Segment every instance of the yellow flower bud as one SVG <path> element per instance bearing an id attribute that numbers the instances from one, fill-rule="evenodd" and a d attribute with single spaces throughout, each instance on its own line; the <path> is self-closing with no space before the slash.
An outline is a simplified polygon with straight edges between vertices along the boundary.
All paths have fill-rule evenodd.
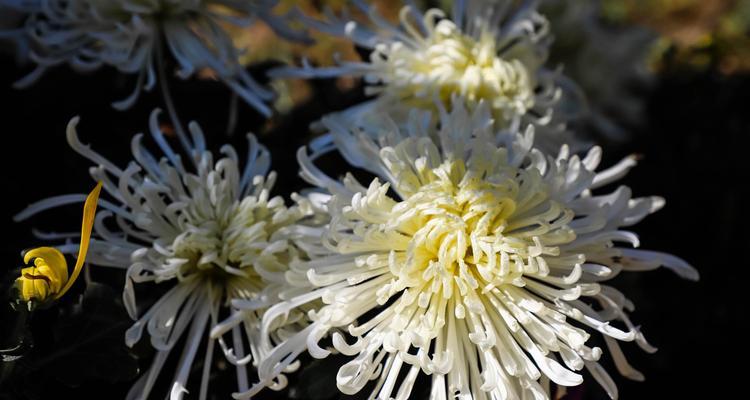
<path id="1" fill-rule="evenodd" d="M 68 291 L 79 275 L 84 263 L 88 248 L 96 210 L 97 203 L 102 184 L 98 183 L 86 199 L 84 206 L 80 245 L 76 264 L 70 277 L 68 273 L 68 267 L 64 255 L 57 249 L 50 247 L 41 247 L 30 250 L 24 256 L 24 263 L 28 265 L 32 260 L 34 264 L 21 269 L 21 276 L 16 279 L 15 283 L 19 303 L 26 303 L 29 310 L 41 305 L 45 305 L 54 300 L 58 299 Z"/>

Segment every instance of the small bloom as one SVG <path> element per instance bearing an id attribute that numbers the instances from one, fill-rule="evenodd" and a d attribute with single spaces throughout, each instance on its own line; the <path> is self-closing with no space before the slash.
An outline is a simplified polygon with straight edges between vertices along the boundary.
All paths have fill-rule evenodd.
<path id="1" fill-rule="evenodd" d="M 79 71 L 91 71 L 103 65 L 113 66 L 121 72 L 138 76 L 134 92 L 125 99 L 112 104 L 119 109 L 129 108 L 136 101 L 141 89 L 150 90 L 163 73 L 164 51 L 168 50 L 179 65 L 177 74 L 185 79 L 202 69 L 208 69 L 245 101 L 267 117 L 272 112 L 265 103 L 273 97 L 272 92 L 258 84 L 239 63 L 241 50 L 235 47 L 231 38 L 221 26 L 224 21 L 243 26 L 258 16 L 279 31 L 291 35 L 282 18 L 271 15 L 269 9 L 274 3 L 266 1 L 198 0 L 158 0 L 152 1 L 124 0 L 91 1 L 77 0 L 22 1 L 4 0 L 7 4 L 28 12 L 25 30 L 34 43 L 31 59 L 38 65 L 35 70 L 16 84 L 21 88 L 36 81 L 50 67 L 66 62 Z"/>
<path id="2" fill-rule="evenodd" d="M 244 307 L 244 323 L 231 329 L 232 350 L 220 337 L 218 342 L 232 364 L 237 366 L 238 390 L 248 390 L 248 379 L 245 364 L 257 364 L 264 356 L 264 351 L 253 343 L 259 334 L 261 318 L 266 309 L 277 302 L 281 292 L 287 287 L 284 275 L 288 269 L 288 263 L 301 252 L 290 239 L 295 235 L 295 225 L 308 218 L 315 212 L 309 202 L 301 198 L 293 207 L 285 206 L 283 198 L 269 194 L 277 176 L 269 171 L 270 155 L 252 135 L 248 135 L 249 145 L 244 168 L 235 149 L 228 145 L 223 147 L 218 158 L 205 149 L 203 133 L 195 123 L 189 125 L 193 149 L 184 159 L 171 148 L 159 130 L 158 113 L 153 112 L 150 122 L 151 134 L 163 153 L 161 160 L 142 145 L 143 134 L 136 135 L 132 142 L 133 161 L 123 170 L 78 141 L 75 129 L 78 119 L 72 120 L 68 127 L 68 141 L 74 149 L 97 165 L 90 174 L 102 183 L 110 201 L 102 201 L 103 210 L 97 217 L 89 258 L 92 264 L 127 269 L 126 285 L 123 296 L 126 309 L 136 321 L 126 334 L 126 343 L 131 346 L 140 340 L 145 329 L 156 352 L 152 366 L 132 388 L 130 395 L 147 399 L 156 380 L 165 374 L 162 368 L 182 338 L 185 344 L 171 386 L 171 399 L 182 399 L 200 344 L 207 341 L 198 398 L 206 398 L 210 369 L 217 340 L 208 339 L 207 329 L 216 324 L 220 315 L 231 307 Z M 150 287 L 149 283 L 168 285 L 169 289 L 144 312 L 140 312 L 135 299 L 135 286 Z M 305 327 L 306 322 L 293 314 L 287 322 L 276 326 L 270 335 L 278 340 Z M 75 196 L 60 196 L 31 205 L 19 218 L 77 200 Z"/>
<path id="3" fill-rule="evenodd" d="M 47 305 L 60 298 L 70 289 L 82 270 L 88 250 L 98 199 L 102 185 L 100 182 L 86 198 L 84 206 L 80 241 L 76 263 L 70 276 L 65 256 L 57 249 L 52 247 L 41 247 L 30 250 L 24 255 L 24 263 L 28 264 L 33 261 L 33 265 L 22 269 L 20 277 L 15 280 L 15 287 L 18 294 L 17 303 L 24 303 L 30 311 L 39 306 Z"/>
<path id="4" fill-rule="evenodd" d="M 325 305 L 309 313 L 312 324 L 277 347 L 259 367 L 260 385 L 267 384 L 304 349 L 319 359 L 331 353 L 317 343 L 330 334 L 334 350 L 355 357 L 338 370 L 337 387 L 346 394 L 358 393 L 373 379 L 372 397 L 407 399 L 419 374 L 429 375 L 432 399 L 465 398 L 550 398 L 549 381 L 562 386 L 579 385 L 584 378 L 577 371 L 586 368 L 614 399 L 617 388 L 598 361 L 604 351 L 588 344 L 591 334 L 601 333 L 619 372 L 635 380 L 643 377 L 626 362 L 617 341 L 634 341 L 646 351 L 654 351 L 627 315 L 634 305 L 620 292 L 604 283 L 622 271 L 642 271 L 664 266 L 687 278 L 698 279 L 697 272 L 680 258 L 658 252 L 633 249 L 639 245 L 636 234 L 625 230 L 665 204 L 660 197 L 632 198 L 630 188 L 622 187 L 607 195 L 591 192 L 622 177 L 635 163 L 633 157 L 597 173 L 601 150 L 594 147 L 582 160 L 563 147 L 555 158 L 533 148 L 533 128 L 523 134 L 497 132 L 481 109 L 472 114 L 460 109 L 441 114 L 438 125 L 411 124 L 404 131 L 397 128 L 376 140 L 361 132 L 353 132 L 336 116 L 323 121 L 340 143 L 351 144 L 340 149 L 347 159 L 369 160 L 358 164 L 378 176 L 365 187 L 349 175 L 341 182 L 327 177 L 311 162 L 318 154 L 299 153 L 302 175 L 315 185 L 327 188 L 333 195 L 326 205 L 331 217 L 329 228 L 309 233 L 324 237 L 316 249 L 309 249 L 310 260 L 293 262 L 289 282 L 308 289 L 269 310 L 263 318 L 264 330 L 282 322 L 298 306 L 319 298 Z"/>
<path id="5" fill-rule="evenodd" d="M 411 108 L 435 111 L 435 100 L 439 100 L 448 109 L 458 99 L 472 110 L 482 103 L 488 103 L 497 128 L 533 123 L 555 140 L 564 133 L 561 119 L 553 119 L 554 110 L 561 95 L 563 76 L 544 67 L 550 40 L 547 20 L 537 12 L 532 2 L 515 5 L 508 1 L 470 1 L 456 1 L 450 16 L 437 9 L 430 9 L 423 13 L 410 6 L 403 7 L 400 14 L 400 23 L 397 27 L 386 21 L 375 9 L 360 2 L 354 2 L 372 20 L 372 26 L 358 23 L 347 14 L 338 19 L 332 16 L 324 21 L 302 16 L 309 26 L 333 35 L 348 37 L 358 46 L 370 51 L 369 59 L 363 62 L 342 62 L 337 67 L 315 68 L 306 63 L 302 68 L 282 68 L 272 72 L 272 76 L 330 77 L 347 76 L 360 76 L 364 79 L 366 93 L 377 96 L 372 100 L 342 112 L 354 123 L 364 125 L 379 124 L 371 115 L 381 112 L 390 114 L 396 122 L 403 122 Z"/>

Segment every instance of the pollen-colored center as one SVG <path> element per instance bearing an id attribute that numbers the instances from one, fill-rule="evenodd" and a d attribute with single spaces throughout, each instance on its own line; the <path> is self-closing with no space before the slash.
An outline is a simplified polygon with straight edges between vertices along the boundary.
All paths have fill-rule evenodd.
<path id="1" fill-rule="evenodd" d="M 272 271 L 285 263 L 278 257 L 285 257 L 286 242 L 282 240 L 274 240 L 273 235 L 286 224 L 290 216 L 281 197 L 269 198 L 268 189 L 264 188 L 259 195 L 246 197 L 240 201 L 225 202 L 220 198 L 212 199 L 208 197 L 198 196 L 186 207 L 182 211 L 182 233 L 174 239 L 170 246 L 172 253 L 169 261 L 178 265 L 178 278 L 198 274 L 204 279 L 217 283 L 237 297 L 249 297 L 263 289 L 263 271 Z"/>
<path id="2" fill-rule="evenodd" d="M 487 181 L 473 171 L 467 171 L 463 161 L 447 162 L 429 173 L 432 180 L 421 186 L 419 190 L 394 207 L 392 212 L 397 215 L 398 229 L 407 234 L 410 238 L 403 265 L 405 275 L 417 278 L 433 292 L 441 291 L 449 297 L 456 282 L 462 292 L 469 287 L 476 287 L 480 278 L 480 269 L 491 269 L 493 277 L 507 277 L 510 272 L 508 260 L 500 261 L 495 255 L 498 246 L 512 247 L 513 238 L 506 235 L 509 227 L 509 218 L 516 212 L 519 187 L 512 179 L 502 179 L 495 181 Z M 520 242 L 515 245 L 525 247 L 526 243 Z"/>
<path id="3" fill-rule="evenodd" d="M 498 56 L 495 40 L 490 34 L 484 34 L 478 39 L 465 35 L 450 20 L 444 19 L 430 27 L 430 36 L 415 38 L 415 46 L 400 41 L 378 47 L 370 59 L 382 73 L 380 78 L 385 86 L 383 90 L 403 100 L 429 106 L 437 98 L 449 105 L 452 96 L 459 95 L 471 103 L 486 102 L 490 104 L 496 118 L 507 119 L 514 115 L 522 114 L 532 107 L 534 99 L 533 86 L 528 72 L 524 64 L 517 60 L 507 60 Z"/>
<path id="4" fill-rule="evenodd" d="M 387 245 L 396 250 L 390 253 L 389 268 L 395 279 L 379 291 L 379 301 L 383 303 L 394 294 L 406 289 L 410 293 L 401 298 L 404 304 L 411 304 L 413 296 L 418 296 L 420 305 L 425 308 L 432 296 L 448 299 L 457 294 L 467 302 L 475 295 L 499 286 L 509 284 L 523 287 L 524 276 L 546 276 L 550 270 L 547 259 L 553 260 L 559 253 L 557 245 L 571 241 L 576 236 L 567 226 L 573 214 L 548 197 L 547 188 L 538 173 L 510 167 L 499 167 L 488 160 L 467 165 L 463 160 L 444 161 L 437 166 L 429 168 L 426 160 L 417 161 L 412 168 L 404 169 L 391 164 L 391 171 L 405 183 L 398 188 L 404 198 L 399 202 L 387 203 L 380 201 L 368 203 L 371 208 L 377 203 L 388 210 L 389 217 L 384 225 L 369 232 L 390 232 Z M 375 243 L 380 240 L 375 233 L 366 235 L 365 242 Z M 360 210 L 360 215 L 369 218 L 379 215 L 371 211 L 364 215 Z M 376 193 L 371 186 L 370 195 Z"/>

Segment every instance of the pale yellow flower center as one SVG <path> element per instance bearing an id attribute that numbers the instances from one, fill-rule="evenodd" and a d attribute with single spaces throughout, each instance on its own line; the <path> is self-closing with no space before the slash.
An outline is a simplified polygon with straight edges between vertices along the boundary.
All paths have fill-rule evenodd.
<path id="1" fill-rule="evenodd" d="M 505 120 L 514 115 L 524 114 L 533 105 L 534 99 L 533 86 L 526 68 L 519 60 L 506 60 L 499 57 L 494 38 L 489 34 L 484 34 L 477 40 L 462 33 L 452 21 L 444 19 L 431 26 L 431 34 L 424 38 L 414 38 L 420 44 L 416 49 L 400 42 L 378 47 L 372 56 L 372 62 L 383 71 L 382 79 L 385 86 L 385 91 L 404 100 L 428 106 L 437 98 L 450 105 L 452 95 L 460 95 L 471 103 L 477 103 L 481 100 L 489 103 L 496 117 Z"/>
<path id="2" fill-rule="evenodd" d="M 368 194 L 368 208 L 382 208 L 390 216 L 382 226 L 365 233 L 365 243 L 378 243 L 385 239 L 394 250 L 390 257 L 390 269 L 395 279 L 379 291 L 379 301 L 383 303 L 394 294 L 406 289 L 411 293 L 402 299 L 404 306 L 412 303 L 411 297 L 419 295 L 422 308 L 434 294 L 447 300 L 457 294 L 470 303 L 475 293 L 507 284 L 518 285 L 526 274 L 545 276 L 549 271 L 546 258 L 560 254 L 555 244 L 570 242 L 576 236 L 565 226 L 572 218 L 572 213 L 550 198 L 538 172 L 480 162 L 470 167 L 462 160 L 450 160 L 432 168 L 426 167 L 424 162 L 416 162 L 413 167 L 391 165 L 391 170 L 403 183 L 398 187 L 405 199 L 400 202 L 387 201 L 383 189 L 388 186 L 371 187 Z M 356 206 L 360 218 L 371 219 L 379 214 L 371 210 L 366 213 Z M 388 232 L 387 240 L 376 232 Z"/>
<path id="3" fill-rule="evenodd" d="M 247 298 L 260 291 L 267 285 L 258 270 L 275 271 L 283 268 L 288 259 L 286 241 L 272 238 L 273 234 L 294 219 L 296 214 L 285 207 L 281 197 L 268 198 L 268 189 L 264 189 L 259 196 L 249 196 L 238 202 L 212 204 L 204 198 L 191 204 L 184 212 L 183 232 L 171 243 L 172 259 L 181 264 L 179 268 L 178 278 L 200 273 L 202 278 L 212 281 L 225 289 L 235 297 Z"/>
<path id="4" fill-rule="evenodd" d="M 490 236 L 501 236 L 507 224 L 507 218 L 512 215 L 516 207 L 514 199 L 517 189 L 506 182 L 495 184 L 484 182 L 466 175 L 463 162 L 457 161 L 437 170 L 445 173 L 434 181 L 422 187 L 419 192 L 394 208 L 394 212 L 407 211 L 402 216 L 406 225 L 415 230 L 409 246 L 407 267 L 423 270 L 425 275 L 437 278 L 441 275 L 465 275 L 478 264 L 488 262 L 480 249 L 472 249 Z"/>

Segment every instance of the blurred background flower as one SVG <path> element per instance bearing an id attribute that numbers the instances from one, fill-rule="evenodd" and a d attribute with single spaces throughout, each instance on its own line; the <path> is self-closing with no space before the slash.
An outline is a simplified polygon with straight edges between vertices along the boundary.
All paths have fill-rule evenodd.
<path id="1" fill-rule="evenodd" d="M 146 2 L 131 0 L 92 1 L 30 0 L 1 0 L 0 5 L 25 14 L 23 26 L 4 32 L 5 36 L 15 37 L 22 47 L 27 41 L 31 49 L 28 57 L 35 65 L 34 69 L 14 84 L 21 89 L 37 82 L 50 67 L 66 64 L 81 72 L 90 72 L 104 65 L 112 67 L 123 73 L 137 75 L 135 86 L 129 96 L 113 103 L 114 107 L 123 110 L 131 107 L 137 100 L 142 90 L 151 91 L 159 80 L 168 109 L 172 107 L 166 80 L 172 69 L 166 66 L 174 61 L 176 74 L 184 80 L 199 72 L 224 83 L 238 96 L 263 115 L 270 116 L 271 110 L 265 103 L 273 98 L 273 92 L 263 87 L 239 62 L 240 52 L 221 25 L 246 26 L 257 18 L 265 20 L 268 25 L 287 38 L 303 40 L 303 36 L 288 28 L 282 16 L 272 16 L 268 10 L 276 2 L 264 0 L 240 2 L 229 0 L 161 0 Z"/>

